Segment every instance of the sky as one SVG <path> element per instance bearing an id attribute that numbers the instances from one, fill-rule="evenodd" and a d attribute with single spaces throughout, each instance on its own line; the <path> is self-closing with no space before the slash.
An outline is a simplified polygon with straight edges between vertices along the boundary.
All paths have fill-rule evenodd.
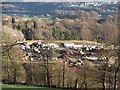
<path id="1" fill-rule="evenodd" d="M 114 1 L 120 1 L 120 0 L 2 0 L 2 2 L 86 2 L 99 1 L 105 2 Z"/>

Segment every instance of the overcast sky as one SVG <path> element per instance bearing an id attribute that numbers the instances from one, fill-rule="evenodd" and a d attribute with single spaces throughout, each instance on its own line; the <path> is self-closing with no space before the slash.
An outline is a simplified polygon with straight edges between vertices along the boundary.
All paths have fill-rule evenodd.
<path id="1" fill-rule="evenodd" d="M 101 2 L 105 1 L 103 2 L 114 1 L 120 1 L 118 0 L 2 0 L 2 2 L 86 2 L 99 1 L 103 1 Z"/>

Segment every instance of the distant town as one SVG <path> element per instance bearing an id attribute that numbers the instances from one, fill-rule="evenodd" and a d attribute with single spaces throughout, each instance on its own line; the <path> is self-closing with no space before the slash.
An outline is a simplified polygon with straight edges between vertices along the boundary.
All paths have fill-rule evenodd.
<path id="1" fill-rule="evenodd" d="M 91 66 L 89 65 L 87 66 L 93 67 L 95 65 L 102 65 L 104 62 L 105 64 L 104 59 L 108 57 L 104 57 L 98 56 L 98 52 L 102 50 L 104 51 L 107 50 L 113 50 L 118 48 L 116 47 L 115 49 L 114 45 L 109 46 L 107 47 L 101 44 L 97 43 L 89 43 L 83 44 L 86 42 L 82 42 L 82 44 L 77 44 L 77 45 L 73 43 L 67 43 L 69 42 L 64 43 L 66 42 L 60 43 L 63 41 L 57 41 L 59 42 L 55 41 L 58 43 L 51 43 L 49 42 L 47 43 L 43 41 L 42 42 L 38 41 L 25 41 L 21 42 L 18 42 L 19 45 L 21 49 L 25 52 L 26 52 L 25 57 L 24 59 L 29 60 L 29 59 L 33 61 L 31 62 L 42 61 L 44 57 L 42 56 L 42 52 L 47 49 L 47 50 L 51 50 L 51 51 L 56 53 L 55 57 L 54 54 L 51 59 L 56 62 L 60 62 L 64 61 L 65 62 L 70 66 L 80 67 L 81 65 L 85 65 L 86 67 L 86 62 L 91 62 Z M 110 61 L 109 62 L 109 66 L 113 65 L 115 63 L 115 59 L 117 59 L 117 57 L 111 57 Z M 62 60 L 58 60 L 59 58 L 64 59 Z"/>

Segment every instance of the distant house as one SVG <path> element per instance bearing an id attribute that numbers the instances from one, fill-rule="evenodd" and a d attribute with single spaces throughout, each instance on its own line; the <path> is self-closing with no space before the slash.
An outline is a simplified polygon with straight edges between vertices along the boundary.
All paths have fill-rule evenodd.
<path id="1" fill-rule="evenodd" d="M 69 48 L 74 48 L 75 44 L 71 43 L 72 44 L 68 43 L 64 43 L 64 47 Z"/>
<path id="2" fill-rule="evenodd" d="M 61 43 L 61 45 L 60 46 L 68 48 L 76 49 L 86 47 L 83 45 L 77 45 L 73 43 Z"/>
<path id="3" fill-rule="evenodd" d="M 55 48 L 59 48 L 59 45 L 58 45 L 54 43 L 48 43 L 47 46 L 50 47 Z"/>
<path id="4" fill-rule="evenodd" d="M 84 59 L 91 60 L 98 60 L 98 58 L 96 57 L 90 57 L 86 56 L 85 58 L 84 56 Z"/>
<path id="5" fill-rule="evenodd" d="M 55 48 L 59 48 L 59 45 L 54 43 L 45 43 L 47 44 L 42 44 L 43 47 L 50 47 Z"/>
<path id="6" fill-rule="evenodd" d="M 74 45 L 75 50 L 76 49 L 81 48 L 84 46 L 82 45 Z"/>

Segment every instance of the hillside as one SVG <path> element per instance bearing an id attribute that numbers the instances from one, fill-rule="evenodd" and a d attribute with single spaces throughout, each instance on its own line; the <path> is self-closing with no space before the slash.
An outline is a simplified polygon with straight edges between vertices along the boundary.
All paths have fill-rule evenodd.
<path id="1" fill-rule="evenodd" d="M 14 33 L 22 33 L 22 34 L 18 35 L 18 39 L 19 41 L 19 37 L 22 38 L 24 34 L 24 38 L 27 40 L 52 40 L 50 41 L 59 40 L 79 40 L 92 41 L 96 42 L 109 44 L 116 43 L 118 31 L 117 24 L 118 24 L 117 15 L 115 16 L 111 16 L 106 19 L 107 20 L 96 19 L 97 17 L 98 16 L 96 12 L 92 12 L 78 11 L 80 12 L 75 12 L 73 13 L 78 13 L 82 16 L 75 19 L 67 19 L 69 18 L 63 19 L 58 18 L 54 19 L 43 19 L 36 16 L 31 18 L 25 18 L 9 16 L 3 15 L 3 24 L 6 28 L 10 27 L 9 28 L 13 29 Z M 57 12 L 61 12 L 69 14 L 70 12 L 63 11 L 59 11 Z M 96 18 L 92 18 L 93 14 L 96 16 Z M 16 36 L 14 34 L 12 35 Z M 20 37 L 21 35 L 22 35 L 22 37 Z"/>
<path id="2" fill-rule="evenodd" d="M 118 24 L 119 22 L 118 17 L 120 16 L 117 12 L 116 2 L 111 2 L 107 3 L 103 2 L 85 3 L 40 3 L 29 2 L 23 3 L 13 2 L 7 3 L 2 3 L 6 6 L 0 6 L 4 8 L 1 20 L 2 22 L 0 29 L 1 40 L 0 48 L 2 55 L 2 81 L 4 89 L 14 88 L 15 89 L 19 88 L 23 89 L 24 88 L 33 90 L 33 88 L 38 89 L 55 89 L 60 88 L 58 89 L 64 88 L 68 90 L 93 90 L 91 89 L 97 90 L 102 89 L 100 90 L 112 89 L 117 90 L 120 85 L 119 75 L 120 77 L 120 62 L 119 64 L 120 56 L 119 39 L 118 32 L 119 34 Z M 7 5 L 5 4 L 11 4 L 15 6 Z M 25 13 L 24 10 L 29 10 Z M 22 12 L 18 10 L 24 11 Z"/>

